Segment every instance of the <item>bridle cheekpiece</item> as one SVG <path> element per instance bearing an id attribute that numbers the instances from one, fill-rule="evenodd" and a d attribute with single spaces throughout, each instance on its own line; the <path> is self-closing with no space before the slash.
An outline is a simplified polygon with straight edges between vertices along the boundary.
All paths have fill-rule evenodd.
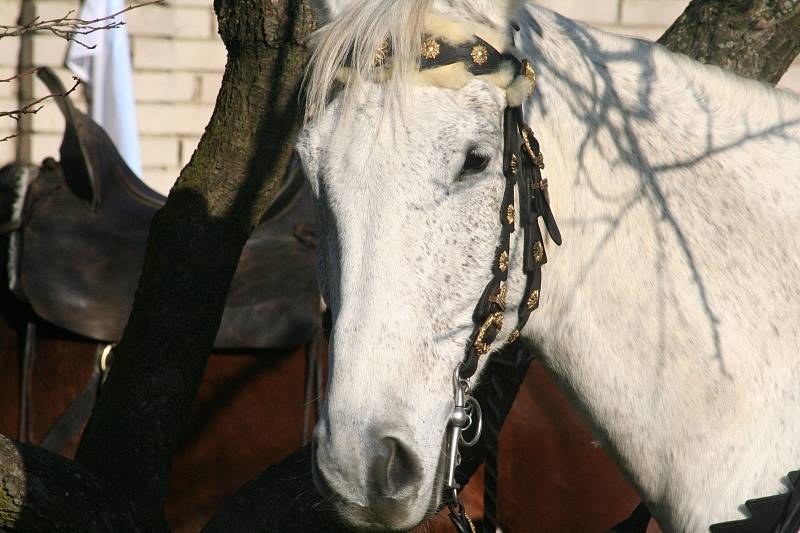
<path id="1" fill-rule="evenodd" d="M 521 59 L 513 44 L 502 52 L 477 35 L 472 35 L 468 40 L 455 44 L 429 33 L 423 39 L 419 61 L 420 72 L 460 63 L 473 76 L 489 75 L 510 67 L 514 74 L 506 87 L 507 103 L 504 113 L 504 150 L 503 171 L 506 183 L 499 213 L 500 239 L 495 251 L 491 278 L 473 312 L 474 327 L 466 347 L 464 357 L 454 372 L 453 379 L 455 405 L 448 422 L 446 475 L 445 488 L 449 493 L 450 517 L 459 532 L 474 532 L 474 528 L 458 496 L 460 487 L 454 476 L 461 459 L 459 447 L 471 447 L 479 441 L 482 426 L 480 405 L 471 393 L 469 380 L 477 370 L 479 358 L 491 351 L 492 344 L 502 328 L 506 304 L 511 235 L 515 230 L 515 214 L 523 231 L 523 266 L 526 282 L 523 298 L 518 307 L 516 323 L 506 343 L 516 342 L 531 314 L 539 305 L 541 294 L 541 268 L 547 261 L 542 232 L 539 225 L 540 217 L 552 241 L 561 245 L 561 236 L 550 207 L 547 180 L 543 178 L 544 160 L 539 144 L 532 129 L 525 123 L 522 104 L 534 90 L 536 77 L 533 65 L 526 59 Z M 392 55 L 388 42 L 375 56 L 375 65 L 383 65 Z M 519 213 L 515 212 L 515 190 L 519 203 Z M 470 440 L 463 437 L 466 430 L 473 432 Z"/>

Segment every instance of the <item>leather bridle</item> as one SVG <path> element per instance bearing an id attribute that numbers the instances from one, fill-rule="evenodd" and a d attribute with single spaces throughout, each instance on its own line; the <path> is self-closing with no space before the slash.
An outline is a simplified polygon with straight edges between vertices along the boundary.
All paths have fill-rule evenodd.
<path id="1" fill-rule="evenodd" d="M 507 282 L 510 259 L 510 238 L 518 218 L 523 234 L 523 268 L 526 278 L 524 293 L 518 309 L 515 327 L 506 341 L 506 345 L 518 342 L 521 330 L 540 302 L 541 270 L 547 260 L 542 233 L 538 223 L 541 218 L 550 237 L 556 244 L 561 245 L 561 236 L 550 207 L 547 180 L 542 177 L 544 159 L 534 132 L 524 121 L 522 100 L 533 92 L 536 80 L 533 65 L 526 59 L 522 59 L 510 40 L 512 49 L 502 52 L 477 35 L 455 45 L 434 35 L 426 35 L 423 39 L 418 68 L 423 71 L 461 63 L 470 75 L 481 76 L 512 71 L 511 79 L 505 87 L 508 95 L 511 87 L 516 87 L 517 95 L 508 99 L 504 114 L 504 143 L 503 172 L 506 182 L 498 217 L 500 236 L 493 259 L 491 279 L 486 286 L 472 314 L 474 326 L 461 361 L 453 373 L 454 408 L 448 420 L 445 486 L 450 519 L 459 533 L 474 533 L 475 529 L 459 497 L 460 484 L 456 480 L 456 471 L 461 462 L 461 449 L 473 447 L 481 440 L 482 420 L 481 406 L 472 393 L 469 380 L 476 372 L 480 357 L 489 353 L 493 342 L 502 328 L 507 296 Z M 387 67 L 392 56 L 391 44 L 387 41 L 375 54 L 373 61 L 377 69 Z M 496 472 L 496 441 L 485 446 L 495 448 L 484 460 L 488 471 L 491 465 Z M 514 398 L 522 380 L 514 378 L 513 390 L 497 393 Z M 487 483 L 485 500 L 496 500 L 495 487 Z M 530 358 L 524 358 L 525 363 L 515 366 L 520 374 L 526 372 Z M 483 531 L 493 531 L 496 525 L 489 520 Z M 523 99 L 518 94 L 520 86 L 525 89 Z M 518 199 L 519 213 L 515 210 L 515 194 Z M 471 438 L 465 438 L 465 432 L 471 433 Z"/>
<path id="2" fill-rule="evenodd" d="M 475 531 L 457 492 L 461 488 L 456 479 L 456 468 L 461 460 L 459 447 L 472 447 L 479 441 L 482 425 L 480 404 L 471 394 L 469 380 L 476 372 L 480 357 L 489 353 L 492 344 L 502 327 L 506 304 L 511 235 L 515 230 L 515 190 L 519 205 L 518 220 L 523 232 L 523 270 L 527 278 L 522 301 L 518 307 L 517 321 L 507 343 L 516 342 L 531 313 L 539 306 L 542 274 L 541 270 L 547 259 L 542 232 L 538 223 L 541 218 L 550 237 L 556 244 L 561 244 L 561 236 L 550 207 L 547 180 L 542 177 L 544 162 L 539 144 L 531 128 L 525 123 L 522 102 L 512 105 L 510 101 L 504 112 L 504 143 L 503 172 L 506 182 L 498 218 L 501 233 L 492 264 L 492 277 L 486 286 L 473 313 L 474 328 L 468 342 L 463 359 L 455 370 L 453 378 L 455 406 L 448 421 L 446 477 L 445 481 L 451 520 L 459 532 Z M 532 92 L 535 82 L 535 72 L 531 63 L 514 52 L 501 52 L 476 34 L 470 40 L 454 45 L 432 36 L 424 38 L 419 68 L 425 70 L 460 63 L 472 74 L 476 76 L 498 72 L 510 64 L 518 78 L 523 76 Z M 466 430 L 473 432 L 470 440 L 463 437 Z"/>

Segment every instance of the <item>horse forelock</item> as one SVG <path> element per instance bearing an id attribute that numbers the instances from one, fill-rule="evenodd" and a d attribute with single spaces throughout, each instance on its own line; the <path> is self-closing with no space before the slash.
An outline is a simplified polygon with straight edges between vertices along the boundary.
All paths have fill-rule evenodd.
<path id="1" fill-rule="evenodd" d="M 423 38 L 431 37 L 454 45 L 469 42 L 476 35 L 498 50 L 505 51 L 509 49 L 508 21 L 517 4 L 515 1 L 453 0 L 357 0 L 341 6 L 330 22 L 315 33 L 310 42 L 313 49 L 305 81 L 307 92 L 306 119 L 323 110 L 330 99 L 334 86 L 343 91 L 344 111 L 353 105 L 352 95 L 365 80 L 380 81 L 384 88 L 384 94 L 390 103 L 399 103 L 401 111 L 409 102 L 413 84 L 455 89 L 463 87 L 475 76 L 504 89 L 510 86 L 516 74 L 507 64 L 497 72 L 486 75 L 474 76 L 460 63 L 419 71 L 419 60 Z M 387 60 L 377 60 L 381 51 L 392 56 Z"/>
<path id="2" fill-rule="evenodd" d="M 370 79 L 381 66 L 375 64 L 375 54 L 386 42 L 390 43 L 392 54 L 392 75 L 386 82 L 387 94 L 401 101 L 407 100 L 410 74 L 415 70 L 427 12 L 432 0 L 365 0 L 350 3 L 329 23 L 316 32 L 311 43 L 313 49 L 305 81 L 307 92 L 307 117 L 313 116 L 325 108 L 335 83 L 339 81 L 346 103 L 350 101 L 349 95 L 365 80 Z M 345 65 L 347 74 L 344 78 L 341 74 Z"/>

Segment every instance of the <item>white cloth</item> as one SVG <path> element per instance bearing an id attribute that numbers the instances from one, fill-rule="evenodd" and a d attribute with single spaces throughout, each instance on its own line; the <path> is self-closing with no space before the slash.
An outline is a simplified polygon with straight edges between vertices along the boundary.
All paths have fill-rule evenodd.
<path id="1" fill-rule="evenodd" d="M 124 25 L 118 28 L 98 31 L 78 38 L 85 44 L 94 47 L 90 49 L 71 41 L 66 58 L 66 66 L 79 78 L 88 85 L 91 92 L 91 117 L 105 129 L 131 170 L 138 176 L 142 176 L 142 168 L 133 87 L 131 60 L 127 29 Z M 80 15 L 82 20 L 93 20 L 111 15 L 124 9 L 123 0 L 84 0 Z M 117 19 L 125 20 L 121 14 Z"/>

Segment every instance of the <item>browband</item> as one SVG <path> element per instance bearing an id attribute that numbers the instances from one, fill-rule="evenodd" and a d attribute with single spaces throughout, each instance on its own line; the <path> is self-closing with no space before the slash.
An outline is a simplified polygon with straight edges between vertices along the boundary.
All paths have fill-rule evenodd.
<path id="1" fill-rule="evenodd" d="M 487 42 L 478 36 L 473 36 L 473 41 L 459 44 L 455 46 L 449 44 L 445 41 L 432 37 L 427 37 L 423 42 L 419 69 L 424 70 L 462 62 L 467 70 L 474 75 L 488 74 L 499 70 L 503 61 L 508 60 L 517 61 L 513 56 L 508 56 L 499 52 Z"/>

